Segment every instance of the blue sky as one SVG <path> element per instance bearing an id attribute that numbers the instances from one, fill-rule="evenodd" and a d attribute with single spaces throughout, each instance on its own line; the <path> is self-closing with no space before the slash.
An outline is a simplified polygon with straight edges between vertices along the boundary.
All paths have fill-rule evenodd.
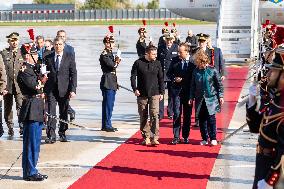
<path id="1" fill-rule="evenodd" d="M 19 3 L 31 3 L 34 1 L 32 0 L 10 0 L 6 1 L 6 0 L 4 1 L 2 0 L 0 4 L 0 10 L 6 10 L 11 9 L 12 5 L 12 4 Z M 133 2 L 138 3 L 142 3 L 147 4 L 148 1 L 151 1 L 149 0 L 132 0 Z M 163 1 L 165 0 L 160 0 L 160 1 L 162 8 L 164 4 Z M 79 0 L 77 1 L 83 2 L 86 0 Z"/>

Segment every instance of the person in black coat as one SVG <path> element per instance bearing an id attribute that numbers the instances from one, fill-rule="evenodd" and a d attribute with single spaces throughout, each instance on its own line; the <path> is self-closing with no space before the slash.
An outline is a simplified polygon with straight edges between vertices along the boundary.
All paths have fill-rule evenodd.
<path id="1" fill-rule="evenodd" d="M 158 47 L 158 51 L 157 58 L 161 63 L 164 73 L 164 81 L 168 90 L 168 107 L 167 114 L 169 119 L 172 119 L 173 113 L 172 95 L 171 90 L 171 82 L 169 78 L 167 77 L 166 73 L 167 73 L 170 66 L 171 62 L 173 58 L 178 56 L 178 45 L 175 43 L 174 42 L 175 38 L 173 34 L 167 34 L 166 36 L 165 34 L 166 43 L 165 45 Z M 160 101 L 160 108 L 159 113 L 160 119 L 163 119 L 164 115 L 164 100 Z"/>
<path id="2" fill-rule="evenodd" d="M 146 41 L 146 32 L 147 34 L 145 27 L 141 27 L 141 29 L 140 27 L 138 31 L 139 37 L 139 38 L 136 44 L 136 48 L 137 52 L 139 58 L 142 58 L 145 54 L 145 50 L 147 46 Z"/>
<path id="3" fill-rule="evenodd" d="M 42 89 L 43 86 L 38 73 L 35 72 L 35 64 L 38 59 L 37 49 L 33 46 L 31 47 L 29 43 L 26 44 L 22 45 L 21 50 L 22 55 L 25 62 L 24 63 L 19 73 L 17 78 L 20 89 L 23 95 L 23 102 L 20 110 L 19 119 L 24 123 L 23 130 L 23 152 L 22 157 L 23 179 L 27 181 L 42 181 L 47 178 L 47 175 L 43 175 L 39 173 L 36 167 L 38 160 L 40 149 L 43 122 L 44 120 L 44 97 Z"/>
<path id="4" fill-rule="evenodd" d="M 118 130 L 112 126 L 112 122 L 111 121 L 112 115 L 115 99 L 116 92 L 118 88 L 117 78 L 116 73 L 116 69 L 119 64 L 121 60 L 118 56 L 114 57 L 112 50 L 115 44 L 114 41 L 115 43 L 113 36 L 108 35 L 104 37 L 103 42 L 105 46 L 105 48 L 101 55 L 99 60 L 103 74 L 101 78 L 100 84 L 100 88 L 102 92 L 103 99 L 102 106 L 102 126 L 101 130 L 103 131 L 110 132 L 114 132 Z"/>
<path id="5" fill-rule="evenodd" d="M 76 68 L 75 57 L 67 51 L 64 51 L 64 41 L 60 38 L 55 38 L 54 43 L 54 47 L 55 51 L 47 57 L 45 61 L 47 69 L 50 73 L 48 75 L 48 80 L 44 88 L 44 90 L 47 96 L 48 109 L 48 113 L 52 115 L 52 116 L 56 116 L 56 102 L 59 106 L 59 119 L 67 120 L 68 116 L 67 112 L 69 104 L 69 99 L 76 97 L 77 77 L 77 72 Z M 47 143 L 54 143 L 56 139 L 55 131 L 56 127 L 56 119 L 50 118 L 47 125 Z M 68 128 L 68 124 L 60 122 L 59 134 L 61 143 L 67 141 L 66 137 L 65 132 Z"/>
<path id="6" fill-rule="evenodd" d="M 73 47 L 70 45 L 66 43 L 67 38 L 66 33 L 66 31 L 64 30 L 61 30 L 57 31 L 57 37 L 59 37 L 63 39 L 64 43 L 64 51 L 66 51 L 72 54 L 74 57 L 75 59 L 75 52 L 74 47 Z M 70 120 L 71 122 L 75 120 L 75 115 L 76 113 L 74 109 L 69 105 L 71 104 L 69 104 L 67 113 L 69 114 Z"/>
<path id="7" fill-rule="evenodd" d="M 174 138 L 172 142 L 174 145 L 180 142 L 181 120 L 181 116 L 183 112 L 183 119 L 182 136 L 184 140 L 184 143 L 188 144 L 189 142 L 188 137 L 189 139 L 190 128 L 191 122 L 192 106 L 188 104 L 189 98 L 192 73 L 195 68 L 194 62 L 192 58 L 189 53 L 191 49 L 187 43 L 181 43 L 179 47 L 179 57 L 175 57 L 172 61 L 169 69 L 167 73 L 168 78 L 170 78 L 172 83 L 173 109 L 174 113 L 173 120 L 173 130 Z"/>
<path id="8" fill-rule="evenodd" d="M 192 30 L 189 30 L 188 33 L 188 35 L 186 39 L 186 42 L 190 44 L 189 45 L 193 48 L 196 48 L 198 45 L 198 38 L 193 34 Z"/>

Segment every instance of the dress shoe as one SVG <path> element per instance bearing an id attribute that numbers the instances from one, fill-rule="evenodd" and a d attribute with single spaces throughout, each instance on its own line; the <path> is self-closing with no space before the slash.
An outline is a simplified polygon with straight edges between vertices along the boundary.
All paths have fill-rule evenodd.
<path id="1" fill-rule="evenodd" d="M 8 133 L 8 135 L 12 137 L 13 135 L 14 137 L 14 132 L 13 128 L 9 128 Z"/>
<path id="2" fill-rule="evenodd" d="M 20 128 L 19 133 L 22 137 L 23 134 L 23 128 Z"/>
<path id="3" fill-rule="evenodd" d="M 189 144 L 189 139 L 188 138 L 184 138 L 184 144 Z"/>
<path id="4" fill-rule="evenodd" d="M 38 173 L 38 175 L 45 179 L 47 179 L 49 177 L 46 175 Z"/>
<path id="5" fill-rule="evenodd" d="M 70 118 L 70 122 L 73 122 L 75 119 L 75 111 L 69 114 Z"/>
<path id="6" fill-rule="evenodd" d="M 52 144 L 56 142 L 56 138 L 46 138 L 45 141 L 45 143 L 50 144 Z"/>
<path id="7" fill-rule="evenodd" d="M 67 138 L 66 137 L 65 133 L 59 133 L 60 140 L 59 138 L 60 142 L 68 142 Z"/>
<path id="8" fill-rule="evenodd" d="M 4 130 L 2 125 L 0 125 L 0 137 L 4 134 Z"/>
<path id="9" fill-rule="evenodd" d="M 105 128 L 104 131 L 109 132 L 113 132 L 118 131 L 114 128 Z"/>
<path id="10" fill-rule="evenodd" d="M 208 142 L 204 140 L 200 142 L 200 145 L 208 145 Z"/>
<path id="11" fill-rule="evenodd" d="M 169 118 L 168 119 L 172 120 L 173 118 L 173 116 L 171 115 L 167 117 Z"/>
<path id="12" fill-rule="evenodd" d="M 44 177 L 42 175 L 38 174 L 34 174 L 34 175 L 26 177 L 26 178 L 23 179 L 26 181 L 43 181 L 44 179 Z"/>
<path id="13" fill-rule="evenodd" d="M 178 138 L 174 138 L 171 143 L 172 145 L 176 145 L 176 144 L 180 143 L 180 139 Z"/>

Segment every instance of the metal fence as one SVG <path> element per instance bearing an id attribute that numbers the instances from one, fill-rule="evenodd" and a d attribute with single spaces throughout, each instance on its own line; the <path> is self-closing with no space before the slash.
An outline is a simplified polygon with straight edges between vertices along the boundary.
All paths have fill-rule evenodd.
<path id="1" fill-rule="evenodd" d="M 146 19 L 180 19 L 183 18 L 171 12 L 167 9 L 106 9 L 84 10 L 62 10 L 58 9 L 56 10 L 34 10 L 12 11 L 0 11 L 0 21 L 38 21 L 61 20 L 79 20 L 83 21 L 98 20 L 112 20 L 119 19 L 117 20 L 127 19 L 131 20 Z"/>

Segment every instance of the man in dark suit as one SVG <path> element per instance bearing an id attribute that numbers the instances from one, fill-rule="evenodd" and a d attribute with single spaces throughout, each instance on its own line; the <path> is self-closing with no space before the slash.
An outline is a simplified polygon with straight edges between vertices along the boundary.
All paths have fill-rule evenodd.
<path id="1" fill-rule="evenodd" d="M 175 43 L 174 42 L 175 38 L 173 34 L 169 33 L 165 35 L 165 37 L 166 43 L 158 48 L 158 51 L 157 60 L 159 60 L 162 66 L 164 75 L 164 81 L 168 90 L 168 112 L 167 110 L 168 118 L 171 119 L 172 119 L 173 113 L 172 96 L 171 89 L 171 82 L 169 78 L 166 75 L 170 66 L 170 64 L 173 58 L 178 56 L 178 45 Z M 162 119 L 163 119 L 164 115 L 164 100 L 161 100 L 160 103 L 159 118 Z"/>
<path id="2" fill-rule="evenodd" d="M 214 66 L 215 68 L 218 72 L 220 76 L 222 81 L 225 80 L 226 75 L 225 68 L 225 64 L 223 56 L 222 51 L 221 49 L 217 47 L 213 47 L 212 45 L 212 41 L 210 36 L 208 36 L 207 41 L 207 47 L 206 52 L 210 58 L 211 66 Z"/>
<path id="3" fill-rule="evenodd" d="M 179 57 L 175 57 L 172 61 L 169 69 L 167 73 L 168 78 L 170 78 L 172 83 L 172 87 L 173 109 L 174 113 L 173 122 L 173 130 L 174 138 L 172 142 L 174 145 L 180 142 L 181 120 L 181 116 L 183 112 L 183 120 L 182 135 L 185 145 L 189 143 L 188 137 L 189 137 L 191 121 L 192 106 L 188 104 L 192 74 L 195 67 L 193 60 L 189 53 L 190 49 L 189 45 L 186 43 L 181 43 L 179 47 Z"/>
<path id="4" fill-rule="evenodd" d="M 103 131 L 110 132 L 114 132 L 118 130 L 112 126 L 112 122 L 111 121 L 112 115 L 115 99 L 116 92 L 118 88 L 117 78 L 116 73 L 116 69 L 119 64 L 121 60 L 118 56 L 114 56 L 112 52 L 112 50 L 115 44 L 114 38 L 112 35 L 108 35 L 104 37 L 103 42 L 105 46 L 105 48 L 101 55 L 99 60 L 103 74 L 101 78 L 100 84 L 100 88 L 102 92 L 103 99 L 102 106 L 102 126 L 101 130 Z"/>
<path id="5" fill-rule="evenodd" d="M 51 73 L 48 74 L 48 80 L 45 86 L 44 90 L 47 96 L 48 108 L 48 113 L 54 116 L 56 115 L 56 102 L 59 106 L 59 118 L 65 120 L 68 118 L 67 111 L 69 104 L 69 99 L 76 97 L 77 77 L 77 73 L 75 59 L 74 55 L 67 51 L 64 51 L 64 42 L 62 38 L 59 37 L 54 39 L 54 52 L 47 57 L 45 62 L 47 66 L 47 70 Z M 48 121 L 47 136 L 46 143 L 54 143 L 56 140 L 56 136 L 55 132 L 56 126 L 56 120 L 50 117 Z M 66 137 L 65 132 L 68 128 L 68 124 L 60 122 L 60 127 L 58 133 L 60 137 L 60 141 L 65 142 L 67 141 Z"/>
<path id="6" fill-rule="evenodd" d="M 63 39 L 64 43 L 64 51 L 66 51 L 72 54 L 73 54 L 73 55 L 75 59 L 75 52 L 74 47 L 73 47 L 70 45 L 66 43 L 67 38 L 66 33 L 66 31 L 64 30 L 60 30 L 58 31 L 57 32 L 57 37 L 59 37 Z M 71 122 L 75 120 L 75 116 L 76 112 L 75 111 L 70 105 L 70 103 L 68 107 L 68 112 L 70 119 Z"/>
<path id="7" fill-rule="evenodd" d="M 197 37 L 193 34 L 192 30 L 189 30 L 188 33 L 188 35 L 186 39 L 186 42 L 189 43 L 190 46 L 194 48 L 196 48 L 198 45 L 198 41 Z"/>

